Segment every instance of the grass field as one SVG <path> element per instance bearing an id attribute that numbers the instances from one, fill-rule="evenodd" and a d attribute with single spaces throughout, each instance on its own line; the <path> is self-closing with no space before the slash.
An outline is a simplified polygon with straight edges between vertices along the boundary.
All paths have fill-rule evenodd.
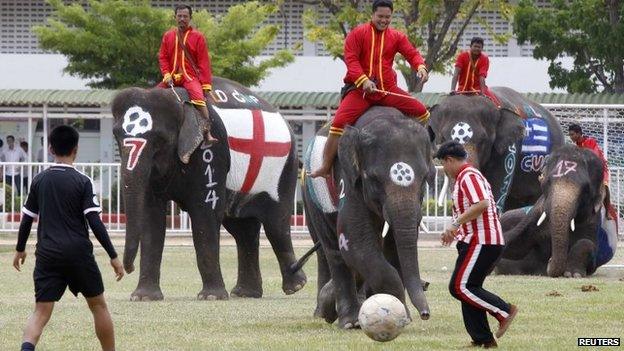
<path id="1" fill-rule="evenodd" d="M 136 286 L 138 276 L 136 272 L 116 283 L 103 251 L 97 250 L 97 258 L 104 277 L 108 302 L 114 319 L 118 350 L 381 350 L 389 349 L 422 350 L 432 349 L 447 350 L 464 348 L 470 341 L 461 321 L 460 304 L 448 294 L 447 285 L 456 256 L 454 249 L 424 248 L 420 250 L 422 276 L 432 283 L 427 294 L 433 317 L 429 321 L 414 320 L 395 341 L 381 344 L 370 340 L 360 330 L 344 331 L 311 316 L 315 305 L 316 275 L 314 258 L 307 264 L 308 285 L 295 295 L 285 296 L 281 291 L 281 280 L 274 255 L 270 249 L 262 248 L 261 259 L 265 296 L 261 299 L 231 299 L 227 301 L 196 301 L 195 296 L 201 285 L 195 262 L 194 250 L 190 247 L 167 247 L 164 254 L 161 284 L 166 300 L 159 302 L 129 302 L 129 295 Z M 519 350 L 568 350 L 577 347 L 577 337 L 624 337 L 624 290 L 624 269 L 602 269 L 592 277 L 579 280 L 532 277 L 489 277 L 485 286 L 520 307 L 520 312 L 510 330 L 499 342 L 500 349 Z M 24 270 L 20 274 L 11 267 L 12 249 L 5 246 L 0 249 L 0 350 L 17 349 L 21 342 L 22 329 L 34 303 L 32 275 L 34 262 L 31 247 Z M 56 308 L 36 350 L 98 350 L 98 345 L 92 326 L 91 316 L 84 300 L 67 293 Z M 236 249 L 232 246 L 221 248 L 222 267 L 228 290 L 234 286 L 236 271 Z M 620 247 L 618 255 L 611 263 L 624 264 L 624 248 Z M 600 291 L 582 292 L 581 285 L 595 285 Z M 563 296 L 547 296 L 555 290 Z M 491 326 L 496 330 L 496 320 L 490 319 Z M 306 250 L 298 249 L 296 254 L 300 255 Z"/>

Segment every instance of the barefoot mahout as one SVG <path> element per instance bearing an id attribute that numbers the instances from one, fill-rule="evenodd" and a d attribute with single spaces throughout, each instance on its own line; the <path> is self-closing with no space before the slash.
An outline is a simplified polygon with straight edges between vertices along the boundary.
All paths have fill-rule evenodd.
<path id="1" fill-rule="evenodd" d="M 283 277 L 282 290 L 289 295 L 301 289 L 307 283 L 304 272 L 291 273 L 290 266 L 296 262 L 290 235 L 290 220 L 297 180 L 298 163 L 293 134 L 286 122 L 276 109 L 244 87 L 232 81 L 215 77 L 209 105 L 213 135 L 220 141 L 211 145 L 202 145 L 203 135 L 200 125 L 202 119 L 197 110 L 187 102 L 180 104 L 171 89 L 151 89 L 129 88 L 118 93 L 111 105 L 114 117 L 114 134 L 121 152 L 123 190 L 127 219 L 124 265 L 127 272 L 132 272 L 139 244 L 141 248 L 140 273 L 138 286 L 131 296 L 133 300 L 159 300 L 164 298 L 159 285 L 161 260 L 164 244 L 168 200 L 173 200 L 190 215 L 195 249 L 203 286 L 198 295 L 198 299 L 228 299 L 228 293 L 225 288 L 219 264 L 219 229 L 222 224 L 235 238 L 238 249 L 238 280 L 231 292 L 232 296 L 261 297 L 263 292 L 258 255 L 260 226 L 262 225 L 277 257 Z M 177 93 L 185 102 L 189 96 L 184 89 L 177 88 Z M 187 154 L 189 158 L 187 165 L 181 161 Z"/>
<path id="2" fill-rule="evenodd" d="M 427 319 L 430 313 L 419 272 L 417 242 L 421 217 L 421 207 L 425 181 L 434 177 L 435 171 L 431 158 L 432 148 L 427 130 L 415 120 L 405 116 L 397 109 L 385 107 L 372 107 L 358 119 L 354 127 L 349 127 L 341 138 L 332 177 L 311 178 L 306 172 L 320 167 L 329 125 L 320 130 L 306 151 L 304 163 L 303 197 L 310 232 L 314 240 L 322 242 L 322 250 L 318 251 L 318 303 L 315 314 L 330 323 L 338 319 L 340 328 L 352 328 L 357 326 L 359 303 L 356 289 L 355 274 L 363 280 L 365 294 L 369 296 L 379 293 L 391 294 L 405 303 L 405 289 L 423 319 Z M 390 228 L 386 236 L 382 237 L 383 222 L 389 222 Z"/>
<path id="3" fill-rule="evenodd" d="M 611 206 L 607 210 L 603 203 L 604 194 L 602 184 L 605 164 L 592 151 L 572 145 L 565 145 L 555 150 L 550 156 L 544 169 L 541 185 L 543 193 L 534 206 L 508 211 L 502 215 L 501 222 L 507 246 L 503 253 L 503 258 L 497 265 L 496 272 L 500 274 L 526 274 L 573 277 L 582 277 L 593 274 L 598 267 L 608 262 L 614 255 L 617 245 L 617 221 L 608 219 L 607 213 L 611 213 L 610 218 L 619 218 Z"/>

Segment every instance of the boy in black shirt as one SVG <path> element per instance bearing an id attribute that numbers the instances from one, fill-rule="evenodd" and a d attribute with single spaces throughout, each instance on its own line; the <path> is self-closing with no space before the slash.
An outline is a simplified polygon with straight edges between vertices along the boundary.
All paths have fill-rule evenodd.
<path id="1" fill-rule="evenodd" d="M 118 281 L 125 275 L 122 266 L 99 215 L 101 211 L 90 177 L 76 170 L 72 165 L 76 157 L 79 135 L 75 129 L 69 126 L 59 126 L 52 131 L 49 138 L 52 151 L 55 156 L 55 165 L 37 175 L 33 180 L 26 204 L 24 206 L 13 265 L 19 271 L 26 257 L 25 246 L 35 217 L 39 216 L 34 277 L 36 303 L 35 310 L 28 320 L 23 337 L 22 350 L 34 350 L 43 330 L 51 315 L 55 301 L 60 300 L 67 286 L 74 295 L 83 294 L 94 317 L 96 333 L 104 351 L 115 350 L 113 323 L 103 295 L 104 289 L 100 272 L 93 256 L 93 247 L 89 237 L 87 223 L 109 256 Z"/>

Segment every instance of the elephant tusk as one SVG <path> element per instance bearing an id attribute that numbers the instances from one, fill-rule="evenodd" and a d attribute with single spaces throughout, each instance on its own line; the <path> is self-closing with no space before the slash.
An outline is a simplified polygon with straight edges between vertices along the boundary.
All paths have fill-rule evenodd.
<path id="1" fill-rule="evenodd" d="M 428 234 L 429 232 L 429 231 L 422 221 L 421 220 L 420 227 L 423 231 L 424 233 Z"/>
<path id="2" fill-rule="evenodd" d="M 575 230 L 575 221 L 576 220 L 572 219 L 570 224 L 571 230 L 572 231 L 574 232 Z"/>
<path id="3" fill-rule="evenodd" d="M 537 222 L 537 226 L 540 226 L 542 224 L 546 217 L 547 216 L 545 210 L 541 215 Z"/>
<path id="4" fill-rule="evenodd" d="M 444 199 L 445 199 L 449 183 L 449 179 L 448 176 L 445 175 L 444 182 L 441 190 L 439 195 L 438 202 L 438 206 L 440 207 L 444 206 Z"/>
<path id="5" fill-rule="evenodd" d="M 384 224 L 382 232 L 382 238 L 385 238 L 389 230 L 389 224 L 386 222 L 384 222 Z"/>

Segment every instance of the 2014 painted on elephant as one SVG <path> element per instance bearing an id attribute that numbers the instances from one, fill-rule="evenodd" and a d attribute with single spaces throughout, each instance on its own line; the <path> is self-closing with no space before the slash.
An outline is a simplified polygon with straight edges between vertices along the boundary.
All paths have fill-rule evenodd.
<path id="1" fill-rule="evenodd" d="M 207 182 L 205 186 L 208 190 L 204 203 L 210 203 L 213 210 L 215 209 L 219 198 L 216 194 L 214 187 L 218 185 L 218 183 L 213 181 L 213 170 L 211 165 L 214 155 L 212 151 L 208 146 L 202 145 L 201 148 L 203 150 L 202 159 L 206 166 L 204 174 L 207 178 Z"/>

